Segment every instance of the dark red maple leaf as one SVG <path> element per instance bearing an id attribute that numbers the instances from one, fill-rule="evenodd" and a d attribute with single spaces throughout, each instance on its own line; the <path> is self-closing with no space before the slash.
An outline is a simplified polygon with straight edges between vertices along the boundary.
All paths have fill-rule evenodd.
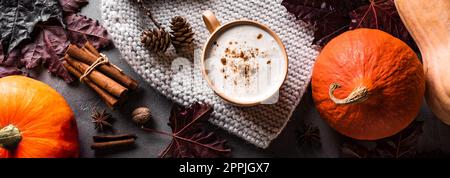
<path id="1" fill-rule="evenodd" d="M 321 45 L 323 45 L 336 36 L 348 30 L 349 26 L 351 20 L 349 16 L 349 13 L 360 5 L 367 4 L 367 1 L 359 0 L 292 0 L 283 0 L 281 5 L 285 6 L 289 13 L 293 13 L 297 18 L 302 20 L 315 26 L 317 29 L 314 34 L 314 43 Z"/>
<path id="2" fill-rule="evenodd" d="M 370 28 L 382 30 L 402 40 L 407 43 L 413 48 L 417 49 L 416 45 L 413 40 L 402 21 L 396 9 L 395 5 L 394 0 L 369 0 L 370 4 L 362 6 L 356 9 L 350 13 L 351 20 L 350 29 L 363 28 Z"/>
<path id="3" fill-rule="evenodd" d="M 423 133 L 423 122 L 416 121 L 399 133 L 391 137 L 384 139 L 378 140 L 377 143 L 376 150 L 380 157 L 389 158 L 398 158 L 415 157 L 418 151 L 417 146 L 419 136 Z"/>
<path id="4" fill-rule="evenodd" d="M 146 128 L 144 130 L 170 135 L 172 140 L 168 147 L 160 154 L 160 157 L 190 158 L 203 158 L 226 157 L 231 156 L 231 149 L 226 144 L 226 140 L 219 137 L 213 132 L 207 131 L 204 128 L 205 121 L 208 119 L 210 113 L 212 113 L 212 109 L 210 106 L 203 104 L 195 103 L 186 109 L 175 105 L 172 109 L 169 121 L 169 125 L 172 129 L 172 133 L 167 133 Z"/>
<path id="5" fill-rule="evenodd" d="M 60 5 L 61 5 L 64 12 L 65 13 L 70 14 L 79 12 L 82 7 L 88 4 L 88 0 L 59 0 Z"/>
<path id="6" fill-rule="evenodd" d="M 316 29 L 313 42 L 322 46 L 326 44 L 330 40 L 336 36 L 350 29 L 363 28 L 370 28 L 379 29 L 391 34 L 409 44 L 413 49 L 417 50 L 416 45 L 401 20 L 395 7 L 394 0 L 283 0 L 282 3 L 290 13 L 292 13 L 299 19 L 314 25 Z"/>
<path id="7" fill-rule="evenodd" d="M 422 133 L 423 125 L 423 121 L 415 121 L 405 129 L 393 136 L 375 141 L 366 142 L 366 144 L 371 144 L 375 146 L 369 147 L 365 145 L 355 142 L 345 142 L 341 150 L 344 157 L 359 158 L 411 158 L 415 157 L 419 152 L 417 148 L 418 138 Z"/>
<path id="8" fill-rule="evenodd" d="M 373 148 L 369 148 L 365 145 L 354 143 L 344 142 L 341 149 L 341 156 L 345 158 L 372 158 L 376 157 L 376 153 L 374 149 Z"/>
<path id="9" fill-rule="evenodd" d="M 107 30 L 99 24 L 97 20 L 92 19 L 82 15 L 72 14 L 64 18 L 67 25 L 67 33 L 69 38 L 71 42 L 79 46 L 83 46 L 86 42 L 86 41 L 90 41 L 93 46 L 98 49 L 108 46 L 111 42 L 108 36 Z"/>

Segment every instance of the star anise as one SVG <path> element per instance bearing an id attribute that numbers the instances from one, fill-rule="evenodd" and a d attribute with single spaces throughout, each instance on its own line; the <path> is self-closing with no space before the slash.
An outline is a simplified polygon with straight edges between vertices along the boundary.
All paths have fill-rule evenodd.
<path id="1" fill-rule="evenodd" d="M 105 129 L 103 128 L 109 127 L 107 128 L 112 128 L 112 124 L 109 122 L 112 118 L 112 116 L 111 114 L 106 112 L 106 110 L 104 110 L 101 112 L 95 110 L 93 114 L 91 115 L 92 121 L 95 125 L 95 129 L 102 131 Z"/>
<path id="2" fill-rule="evenodd" d="M 304 146 L 303 145 L 314 147 L 312 146 L 319 146 L 321 145 L 320 140 L 320 130 L 316 127 L 309 123 L 304 123 L 302 128 L 298 130 L 298 133 L 297 140 L 300 146 Z"/>

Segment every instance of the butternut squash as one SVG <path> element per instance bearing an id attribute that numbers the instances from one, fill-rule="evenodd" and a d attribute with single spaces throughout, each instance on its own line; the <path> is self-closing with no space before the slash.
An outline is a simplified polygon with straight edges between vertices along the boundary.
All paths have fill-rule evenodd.
<path id="1" fill-rule="evenodd" d="M 418 45 L 422 55 L 424 69 L 426 80 L 426 93 L 425 95 L 427 103 L 436 116 L 441 119 L 444 123 L 450 125 L 450 0 L 435 0 L 431 1 L 427 0 L 395 0 L 396 6 L 402 20 Z"/>

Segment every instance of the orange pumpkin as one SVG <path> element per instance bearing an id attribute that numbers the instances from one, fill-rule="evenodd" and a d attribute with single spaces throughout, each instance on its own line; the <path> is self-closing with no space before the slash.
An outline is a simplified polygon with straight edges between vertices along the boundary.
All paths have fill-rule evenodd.
<path id="1" fill-rule="evenodd" d="M 0 158 L 21 158 L 25 157 L 30 158 L 34 157 L 43 158 L 74 157 L 78 157 L 79 153 L 78 133 L 76 124 L 72 110 L 62 96 L 46 84 L 24 76 L 8 76 L 0 79 Z"/>
<path id="2" fill-rule="evenodd" d="M 424 72 L 421 64 L 413 50 L 402 41 L 382 31 L 373 29 L 358 29 L 343 33 L 332 40 L 323 48 L 316 61 L 313 72 L 312 81 L 313 98 L 320 115 L 336 130 L 342 134 L 356 139 L 367 140 L 374 140 L 394 135 L 409 125 L 415 118 L 419 111 L 424 94 L 425 86 Z"/>

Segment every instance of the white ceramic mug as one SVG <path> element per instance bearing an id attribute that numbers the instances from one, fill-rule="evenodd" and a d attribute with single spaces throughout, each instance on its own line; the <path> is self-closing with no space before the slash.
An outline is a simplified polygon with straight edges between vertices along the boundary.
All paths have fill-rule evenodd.
<path id="1" fill-rule="evenodd" d="M 219 96 L 226 101 L 234 105 L 241 106 L 252 106 L 260 104 L 276 95 L 286 78 L 288 69 L 288 59 L 285 47 L 275 32 L 266 26 L 258 22 L 250 20 L 236 20 L 222 25 L 211 11 L 205 11 L 203 14 L 204 23 L 211 34 L 204 46 L 201 61 L 201 68 L 203 72 L 203 76 L 206 80 L 210 88 Z M 208 68 L 209 64 L 206 60 L 217 60 L 212 62 L 216 63 L 221 60 L 225 59 L 225 63 L 222 61 L 223 65 L 226 66 L 226 58 L 212 57 L 210 56 L 218 45 L 216 40 L 223 34 L 228 31 L 233 29 L 237 29 L 234 27 L 254 29 L 260 30 L 271 37 L 266 40 L 270 40 L 271 44 L 276 44 L 272 47 L 274 55 L 279 57 L 275 59 L 265 59 L 270 55 L 270 51 L 265 53 L 266 58 L 255 56 L 255 53 L 261 57 L 264 51 L 259 51 L 259 48 L 252 48 L 243 44 L 239 44 L 242 46 L 239 48 L 247 50 L 245 55 L 241 52 L 241 56 L 237 56 L 240 54 L 225 53 L 230 49 L 226 47 L 224 54 L 233 57 L 240 57 L 244 61 L 236 65 L 236 60 L 231 61 L 236 66 L 241 66 L 245 63 L 245 72 L 239 71 L 244 68 L 234 67 L 233 70 L 237 73 L 242 73 L 246 74 L 250 68 L 256 73 L 261 69 L 272 69 L 262 65 L 270 65 L 273 60 L 279 60 L 274 62 L 277 66 L 272 68 L 275 68 L 277 72 L 274 78 L 277 78 L 272 80 L 269 72 L 263 80 L 270 79 L 270 85 L 266 85 L 263 89 L 258 87 L 258 91 L 264 90 L 261 95 L 251 99 L 246 100 L 241 98 L 246 98 L 245 94 L 240 94 L 240 96 L 233 96 L 227 93 L 228 90 L 242 90 L 242 87 L 229 87 L 225 89 L 218 87 L 211 77 L 209 72 L 213 69 Z M 261 32 L 254 40 L 248 43 L 258 44 L 256 40 L 262 37 Z M 254 74 L 261 78 L 260 79 L 253 78 L 252 80 L 262 83 L 261 74 Z M 228 68 L 223 67 L 221 70 L 225 73 Z M 238 45 L 237 43 L 229 42 L 229 45 Z M 224 74 L 224 80 L 227 80 L 227 74 Z M 244 93 L 247 91 L 239 91 L 238 92 Z M 247 59 L 253 57 L 252 61 Z M 241 74 L 236 74 L 236 78 Z M 238 83 L 234 79 L 234 84 Z M 239 36 L 239 32 L 235 34 Z M 239 77 L 237 80 L 241 81 Z M 244 56 L 249 55 L 248 57 Z M 244 86 L 245 84 L 240 85 Z"/>

